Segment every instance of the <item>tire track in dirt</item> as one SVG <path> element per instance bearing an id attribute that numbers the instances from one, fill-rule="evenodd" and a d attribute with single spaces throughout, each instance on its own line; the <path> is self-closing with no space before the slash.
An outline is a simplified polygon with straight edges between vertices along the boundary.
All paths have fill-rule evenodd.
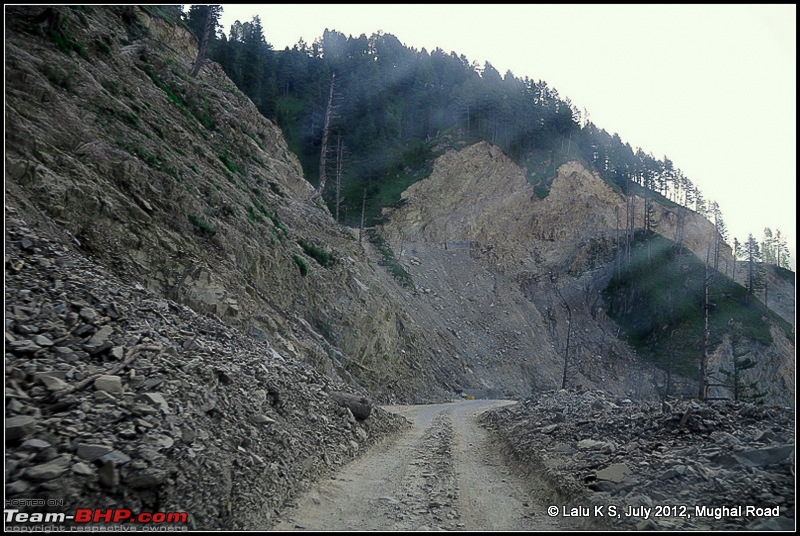
<path id="1" fill-rule="evenodd" d="M 500 453 L 485 430 L 476 422 L 476 415 L 491 408 L 511 403 L 507 401 L 474 400 L 435 405 L 386 407 L 413 422 L 412 429 L 398 437 L 380 443 L 332 477 L 316 484 L 283 514 L 273 530 L 517 530 L 572 530 L 568 519 L 547 517 L 546 506 L 537 497 L 543 485 L 525 479 L 504 463 Z"/>

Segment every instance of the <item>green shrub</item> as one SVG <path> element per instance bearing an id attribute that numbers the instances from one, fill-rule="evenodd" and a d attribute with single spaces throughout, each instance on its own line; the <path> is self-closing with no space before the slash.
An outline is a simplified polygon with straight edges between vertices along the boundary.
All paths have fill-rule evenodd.
<path id="1" fill-rule="evenodd" d="M 238 169 L 236 165 L 229 158 L 226 153 L 222 153 L 218 155 L 219 158 L 231 173 L 237 173 Z"/>
<path id="2" fill-rule="evenodd" d="M 378 263 L 382 266 L 386 267 L 396 280 L 405 288 L 414 289 L 414 284 L 411 276 L 399 262 L 388 244 L 376 231 L 372 230 L 367 232 L 370 241 L 382 255 L 382 260 Z"/>
<path id="3" fill-rule="evenodd" d="M 66 34 L 53 30 L 51 30 L 48 35 L 57 48 L 66 54 L 70 54 L 73 50 L 85 59 L 89 57 L 85 49 L 81 44 L 65 35 Z"/>
<path id="4" fill-rule="evenodd" d="M 112 52 L 112 50 L 111 46 L 107 43 L 99 39 L 95 41 L 95 44 L 100 52 L 106 55 L 110 56 Z"/>
<path id="5" fill-rule="evenodd" d="M 297 255 L 293 255 L 293 260 L 297 265 L 300 271 L 301 276 L 305 277 L 308 273 L 308 266 L 304 259 Z"/>
<path id="6" fill-rule="evenodd" d="M 315 245 L 307 243 L 303 240 L 299 240 L 298 243 L 306 254 L 313 258 L 317 263 L 324 267 L 327 267 L 333 264 L 333 260 L 329 252 Z"/>
<path id="7" fill-rule="evenodd" d="M 200 218 L 193 214 L 189 214 L 188 217 L 189 221 L 202 233 L 208 236 L 214 236 L 217 231 L 214 225 Z"/>

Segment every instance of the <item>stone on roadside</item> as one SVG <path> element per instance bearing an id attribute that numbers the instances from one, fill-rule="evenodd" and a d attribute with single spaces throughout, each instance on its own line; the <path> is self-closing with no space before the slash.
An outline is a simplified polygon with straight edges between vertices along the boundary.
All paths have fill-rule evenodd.
<path id="1" fill-rule="evenodd" d="M 122 394 L 123 389 L 120 377 L 115 375 L 101 375 L 95 380 L 94 385 L 95 389 L 114 394 Z"/>

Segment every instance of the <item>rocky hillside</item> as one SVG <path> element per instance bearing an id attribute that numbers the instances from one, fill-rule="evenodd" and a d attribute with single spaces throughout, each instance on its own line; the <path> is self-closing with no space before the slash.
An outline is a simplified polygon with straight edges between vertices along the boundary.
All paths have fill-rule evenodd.
<path id="1" fill-rule="evenodd" d="M 664 373 L 643 361 L 619 336 L 619 326 L 606 315 L 601 293 L 612 275 L 619 214 L 624 213 L 625 200 L 592 172 L 575 163 L 562 165 L 546 199 L 537 199 L 521 170 L 495 147 L 483 142 L 439 157 L 430 176 L 405 191 L 402 206 L 389 212 L 374 244 L 335 222 L 326 207 L 312 198 L 313 191 L 277 126 L 262 116 L 214 63 L 207 62 L 196 78 L 188 76 L 198 46 L 191 34 L 148 7 L 6 7 L 6 492 L 11 498 L 66 498 L 71 504 L 123 505 L 134 510 L 189 510 L 196 528 L 262 528 L 305 483 L 352 457 L 359 449 L 404 424 L 377 410 L 363 423 L 333 401 L 340 389 L 391 402 L 445 400 L 461 392 L 478 396 L 521 397 L 563 385 L 600 387 L 620 397 L 649 398 L 658 394 Z M 794 397 L 794 342 L 774 329 L 775 345 L 753 351 L 761 363 L 754 376 L 770 386 L 771 401 Z M 657 230 L 704 256 L 713 227 L 686 209 L 656 206 Z M 789 312 L 788 283 L 775 280 L 768 301 Z M 720 364 L 730 356 L 729 341 L 712 357 Z M 681 394 L 695 393 L 695 382 L 677 380 Z"/>
<path id="2" fill-rule="evenodd" d="M 59 499 L 67 514 L 74 514 L 75 507 L 127 508 L 134 512 L 187 512 L 189 529 L 262 529 L 272 524 L 274 515 L 309 483 L 353 458 L 363 448 L 408 424 L 376 407 L 367 420 L 357 421 L 350 410 L 334 402 L 338 391 L 351 388 L 280 351 L 217 320 L 151 292 L 140 285 L 124 283 L 102 267 L 27 226 L 14 209 L 6 209 L 5 487 L 7 499 Z"/>
<path id="3" fill-rule="evenodd" d="M 647 368 L 620 339 L 620 327 L 606 317 L 607 305 L 601 296 L 614 272 L 614 261 L 625 221 L 626 199 L 595 173 L 574 162 L 562 165 L 546 199 L 537 199 L 522 170 L 497 148 L 483 141 L 459 151 L 449 151 L 435 161 L 432 175 L 406 189 L 399 207 L 385 211 L 384 231 L 395 251 L 410 251 L 406 265 L 416 281 L 440 300 L 447 296 L 458 296 L 458 301 L 449 313 L 457 325 L 469 326 L 470 339 L 487 342 L 485 346 L 467 343 L 463 354 L 471 370 L 479 370 L 485 386 L 487 375 L 515 394 L 541 389 L 543 385 L 561 386 L 567 356 L 567 385 L 603 386 L 614 392 L 646 397 L 664 388 L 665 372 Z M 772 345 L 752 345 L 748 350 L 759 365 L 745 374 L 773 401 L 785 403 L 794 397 L 794 343 L 773 319 Z M 657 233 L 673 241 L 677 240 L 702 260 L 717 233 L 709 220 L 683 207 L 655 204 L 652 213 Z M 779 278 L 771 276 L 769 305 L 785 316 L 794 300 L 793 286 Z M 718 346 L 711 359 L 712 370 L 731 369 L 730 343 Z M 633 203 L 637 227 L 643 226 L 644 200 L 636 197 Z M 730 248 L 723 244 L 718 262 L 722 270 L 733 263 Z M 682 381 L 678 392 L 693 397 L 696 381 Z M 496 339 L 507 331 L 496 328 L 503 325 L 511 336 L 511 344 L 505 345 Z M 497 288 L 516 298 L 499 303 Z M 727 392 L 716 391 L 715 396 L 730 396 Z M 499 380 L 508 373 L 508 381 Z"/>
<path id="4" fill-rule="evenodd" d="M 213 62 L 206 65 L 196 79 L 188 76 L 196 51 L 196 40 L 185 30 L 133 8 L 9 8 L 6 44 L 6 203 L 23 211 L 32 226 L 53 221 L 56 235 L 66 246 L 81 251 L 118 276 L 201 313 L 216 316 L 288 356 L 397 400 L 435 397 L 440 378 L 447 377 L 418 343 L 427 336 L 397 302 L 404 290 L 369 261 L 352 233 L 334 223 L 326 209 L 308 199 L 312 191 L 277 127 L 260 114 Z"/>
<path id="5" fill-rule="evenodd" d="M 509 274 L 561 272 L 580 273 L 608 259 L 610 244 L 618 229 L 624 230 L 625 198 L 597 175 L 575 161 L 562 165 L 546 199 L 538 199 L 523 170 L 499 149 L 484 141 L 458 151 L 450 151 L 436 160 L 432 174 L 426 179 L 415 183 L 402 194 L 402 203 L 398 209 L 387 211 L 389 222 L 386 227 L 390 233 L 402 234 L 405 240 L 438 243 L 449 241 L 473 241 L 493 264 Z M 656 232 L 673 240 L 681 230 L 685 246 L 705 259 L 707 245 L 715 235 L 713 224 L 694 212 L 680 206 L 668 207 L 655 203 L 653 216 Z M 643 227 L 644 200 L 636 196 L 634 206 L 637 227 Z M 720 254 L 722 263 L 732 259 L 730 248 L 724 245 Z"/>

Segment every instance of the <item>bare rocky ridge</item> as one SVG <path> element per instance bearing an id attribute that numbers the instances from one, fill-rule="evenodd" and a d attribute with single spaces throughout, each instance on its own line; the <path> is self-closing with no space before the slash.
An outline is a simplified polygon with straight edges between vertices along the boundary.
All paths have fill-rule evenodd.
<path id="1" fill-rule="evenodd" d="M 605 315 L 605 304 L 600 294 L 613 274 L 614 243 L 625 218 L 625 198 L 596 174 L 575 162 L 562 165 L 546 199 L 536 198 L 523 170 L 495 146 L 481 142 L 461 150 L 447 152 L 436 160 L 431 176 L 408 187 L 398 208 L 386 210 L 383 232 L 416 283 L 422 299 L 446 314 L 438 323 L 437 333 L 454 330 L 460 360 L 455 366 L 465 368 L 465 387 L 485 396 L 521 395 L 562 386 L 568 331 L 570 340 L 567 386 L 600 387 L 614 393 L 639 398 L 654 397 L 665 381 L 664 372 L 644 364 L 619 337 L 619 327 Z M 768 347 L 755 344 L 748 349 L 759 365 L 745 374 L 775 403 L 785 404 L 794 398 L 794 344 L 781 330 L 773 328 L 773 344 Z M 680 238 L 699 257 L 704 259 L 716 231 L 709 220 L 683 207 L 655 205 L 653 212 L 657 232 L 673 240 Z M 769 283 L 774 292 L 770 305 L 785 317 L 793 309 L 793 285 L 773 275 Z M 714 370 L 732 365 L 729 341 L 717 348 L 709 360 Z M 697 388 L 695 382 L 680 380 L 677 393 L 693 397 Z M 730 247 L 721 250 L 720 267 L 725 272 L 732 261 Z M 637 221 L 642 226 L 643 199 L 635 198 Z M 718 388 L 713 396 L 731 396 Z M 566 304 L 571 308 L 572 321 L 569 325 Z"/>
<path id="2" fill-rule="evenodd" d="M 625 199 L 597 175 L 575 161 L 562 165 L 547 197 L 541 200 L 536 197 L 521 168 L 499 149 L 486 142 L 480 142 L 459 151 L 449 151 L 436 160 L 431 176 L 413 185 L 402 194 L 403 202 L 399 208 L 387 211 L 387 232 L 412 242 L 443 243 L 447 241 L 473 241 L 481 249 L 490 265 L 510 274 L 543 273 L 551 271 L 579 273 L 594 265 L 601 265 L 607 252 L 595 250 L 594 257 L 588 251 L 592 246 L 607 250 L 617 228 L 624 228 Z M 685 245 L 704 259 L 707 246 L 715 232 L 711 222 L 680 205 L 668 209 L 656 203 L 654 210 L 655 230 L 670 239 L 675 239 L 679 219 L 682 227 Z M 637 225 L 642 225 L 643 199 L 636 197 Z M 730 249 L 726 245 L 720 255 L 722 263 L 732 259 Z M 617 223 L 617 210 L 622 221 Z"/>

